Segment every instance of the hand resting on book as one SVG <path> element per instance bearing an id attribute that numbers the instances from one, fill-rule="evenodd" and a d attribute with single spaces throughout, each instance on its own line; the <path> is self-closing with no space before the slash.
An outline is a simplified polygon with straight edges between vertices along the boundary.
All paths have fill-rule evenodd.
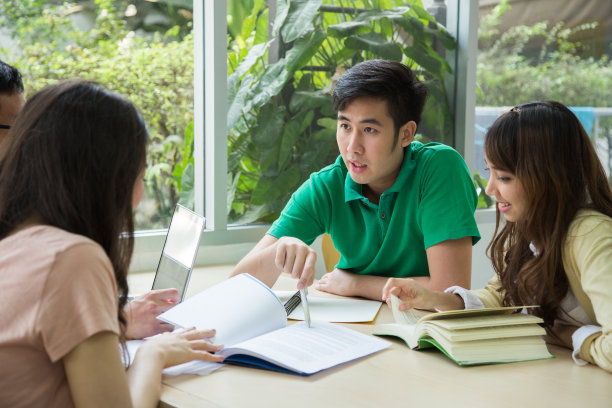
<path id="1" fill-rule="evenodd" d="M 462 298 L 453 294 L 429 290 L 422 286 L 412 279 L 408 278 L 389 278 L 383 289 L 382 299 L 391 307 L 391 295 L 397 296 L 400 300 L 399 310 L 404 311 L 413 308 L 431 310 L 461 310 L 465 308 Z"/>

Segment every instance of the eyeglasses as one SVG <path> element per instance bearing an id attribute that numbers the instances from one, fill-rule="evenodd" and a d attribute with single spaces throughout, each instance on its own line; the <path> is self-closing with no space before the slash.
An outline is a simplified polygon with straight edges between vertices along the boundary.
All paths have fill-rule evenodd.
<path id="1" fill-rule="evenodd" d="M 8 125 L 0 124 L 0 129 L 11 129 L 11 125 Z"/>

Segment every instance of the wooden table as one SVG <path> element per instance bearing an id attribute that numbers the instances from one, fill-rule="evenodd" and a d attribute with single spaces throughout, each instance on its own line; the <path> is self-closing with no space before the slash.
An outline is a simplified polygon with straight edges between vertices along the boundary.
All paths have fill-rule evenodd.
<path id="1" fill-rule="evenodd" d="M 391 347 L 375 354 L 305 377 L 262 370 L 228 365 L 207 376 L 184 375 L 164 378 L 160 407 L 395 407 L 452 407 L 571 407 L 575 408 L 612 407 L 612 375 L 593 365 L 580 367 L 573 363 L 569 350 L 553 346 L 548 346 L 555 359 L 505 364 L 465 367 L 458 366 L 441 353 L 434 350 L 416 351 L 408 349 L 401 340 L 387 339 L 393 343 Z M 206 268 L 194 271 L 187 296 L 192 295 L 226 278 L 232 269 L 230 265 L 213 270 Z M 282 275 L 273 289 L 288 290 L 295 288 L 295 281 Z M 376 320 L 379 323 L 393 322 L 393 318 L 387 306 L 383 305 Z M 372 334 L 373 324 L 346 324 L 346 326 L 364 333 Z M 330 296 L 310 289 L 311 296 Z M 143 286 L 139 291 L 146 291 L 148 287 Z"/>

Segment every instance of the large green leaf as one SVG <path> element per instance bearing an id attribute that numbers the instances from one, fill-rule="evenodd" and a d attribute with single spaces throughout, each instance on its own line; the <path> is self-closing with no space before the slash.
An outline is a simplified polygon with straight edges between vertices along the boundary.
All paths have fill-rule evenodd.
<path id="1" fill-rule="evenodd" d="M 336 132 L 334 129 L 330 129 L 324 128 L 326 129 L 321 129 L 314 133 L 313 135 L 313 139 L 325 144 L 326 143 L 331 143 L 336 137 Z"/>
<path id="2" fill-rule="evenodd" d="M 422 2 L 421 1 L 417 2 L 413 0 L 409 6 L 409 7 L 417 16 L 420 19 L 429 22 L 435 23 L 435 21 L 434 17 L 429 14 L 422 6 Z"/>
<path id="3" fill-rule="evenodd" d="M 329 104 L 331 104 L 330 99 L 330 95 L 325 94 L 320 91 L 295 91 L 291 99 L 289 107 L 291 112 L 296 112 L 300 110 L 306 109 L 310 110 Z"/>
<path id="4" fill-rule="evenodd" d="M 296 41 L 291 49 L 287 53 L 285 58 L 287 71 L 292 74 L 297 70 L 307 64 L 316 53 L 327 36 L 325 32 L 317 29 L 314 34 L 307 38 L 301 38 Z"/>
<path id="5" fill-rule="evenodd" d="M 268 33 L 269 11 L 267 7 L 261 14 L 257 21 L 254 38 L 254 44 L 264 43 L 268 41 Z"/>
<path id="6" fill-rule="evenodd" d="M 187 164 L 184 170 L 181 178 L 179 198 L 179 204 L 180 204 L 188 208 L 193 209 L 194 207 L 195 190 L 194 187 L 194 167 L 192 162 Z"/>
<path id="7" fill-rule="evenodd" d="M 285 65 L 285 60 L 283 58 L 274 64 L 267 67 L 264 73 L 255 84 L 251 91 L 252 105 L 249 107 L 253 109 L 259 108 L 269 102 L 272 97 L 278 95 L 290 78 L 291 80 L 291 73 L 288 72 Z"/>
<path id="8" fill-rule="evenodd" d="M 290 9 L 290 0 L 276 0 L 276 16 L 274 21 L 273 28 L 272 36 L 276 37 L 278 35 L 281 28 L 285 22 Z"/>
<path id="9" fill-rule="evenodd" d="M 352 49 L 358 50 L 360 49 L 368 51 L 384 59 L 399 61 L 402 59 L 402 50 L 397 44 L 389 42 L 387 38 L 377 33 L 372 32 L 366 34 L 348 37 L 344 42 L 346 46 Z"/>
<path id="10" fill-rule="evenodd" d="M 235 71 L 235 75 L 241 76 L 250 70 L 253 65 L 265 54 L 270 43 L 266 42 L 255 45 L 251 47 L 247 55 L 241 62 Z"/>
<path id="11" fill-rule="evenodd" d="M 371 31 L 371 27 L 368 21 L 348 21 L 337 24 L 331 25 L 327 27 L 329 34 L 337 38 L 342 38 L 358 34 L 366 33 Z"/>
<path id="12" fill-rule="evenodd" d="M 295 141 L 301 136 L 300 131 L 300 124 L 297 117 L 294 116 L 286 123 L 283 132 L 280 147 L 278 153 L 278 170 L 281 171 L 285 168 L 290 161 L 292 156 L 292 151 L 295 145 Z M 305 112 L 298 116 L 304 116 Z M 308 112 L 312 114 L 312 111 Z"/>
<path id="13" fill-rule="evenodd" d="M 270 104 L 260 110 L 257 126 L 254 128 L 251 136 L 254 143 L 260 148 L 277 145 L 278 140 L 284 124 L 285 116 L 285 111 L 283 107 L 275 107 Z"/>
<path id="14" fill-rule="evenodd" d="M 409 7 L 396 7 L 398 8 L 384 9 L 383 10 L 375 9 L 369 10 L 359 14 L 355 19 L 355 21 L 364 22 L 377 21 L 375 20 L 388 19 L 394 20 L 405 18 L 406 14 L 409 13 L 410 9 Z"/>
<path id="15" fill-rule="evenodd" d="M 280 31 L 284 42 L 289 43 L 304 35 L 314 30 L 314 27 L 312 21 L 316 15 L 323 0 L 292 0 L 290 3 L 290 9 L 284 24 Z"/>
<path id="16" fill-rule="evenodd" d="M 401 27 L 409 34 L 414 38 L 419 39 L 423 34 L 425 30 L 425 24 L 420 20 L 409 14 L 405 14 L 402 18 L 394 19 L 394 22 L 398 24 Z"/>
<path id="17" fill-rule="evenodd" d="M 412 47 L 408 47 L 404 49 L 404 54 L 415 62 L 425 70 L 433 75 L 440 76 L 442 72 L 442 64 L 440 61 L 424 52 L 420 47 L 414 46 Z"/>
<path id="18" fill-rule="evenodd" d="M 243 114 L 250 88 L 253 82 L 253 78 L 251 74 L 247 74 L 240 82 L 238 75 L 235 73 L 228 77 L 228 107 L 227 120 L 226 124 L 228 131 L 231 131 L 236 125 Z"/>
<path id="19" fill-rule="evenodd" d="M 250 37 L 256 26 L 257 16 L 252 14 L 252 15 L 247 16 L 244 21 L 241 30 L 241 35 L 243 39 L 247 39 Z"/>
<path id="20" fill-rule="evenodd" d="M 449 50 L 452 50 L 456 48 L 456 40 L 443 26 L 436 22 L 436 28 L 432 28 L 428 26 L 424 28 L 426 32 L 431 34 L 438 38 L 444 47 Z"/>
<path id="21" fill-rule="evenodd" d="M 337 123 L 337 119 L 333 118 L 319 118 L 317 122 L 318 125 L 324 128 L 331 129 L 332 128 L 335 132 L 338 125 Z"/>
<path id="22" fill-rule="evenodd" d="M 264 0 L 255 0 L 251 14 L 244 20 L 241 30 L 241 34 L 244 40 L 250 37 L 254 29 L 255 29 L 258 18 L 258 14 L 264 4 Z"/>
<path id="23" fill-rule="evenodd" d="M 239 172 L 234 175 L 233 176 L 231 172 L 227 174 L 227 214 L 229 214 L 231 210 L 232 203 L 234 202 L 235 193 L 237 189 L 237 186 L 241 173 Z"/>
<path id="24" fill-rule="evenodd" d="M 296 165 L 282 172 L 272 179 L 264 177 L 260 178 L 252 193 L 251 202 L 254 205 L 260 205 L 271 201 L 288 194 L 293 191 L 296 186 L 300 181 L 300 172 Z"/>

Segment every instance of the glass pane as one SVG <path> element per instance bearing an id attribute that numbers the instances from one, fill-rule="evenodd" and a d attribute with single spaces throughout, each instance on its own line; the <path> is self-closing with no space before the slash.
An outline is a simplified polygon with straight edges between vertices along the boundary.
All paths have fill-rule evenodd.
<path id="1" fill-rule="evenodd" d="M 239 224 L 274 221 L 290 196 L 310 174 L 333 162 L 338 155 L 335 138 L 336 122 L 330 95 L 334 83 L 344 70 L 363 60 L 377 58 L 399 60 L 410 66 L 428 83 L 430 94 L 419 130 L 418 138 L 423 141 L 439 141 L 453 146 L 453 125 L 444 80 L 452 71 L 444 56 L 445 50 L 454 47 L 455 41 L 418 1 L 354 1 L 338 0 L 290 2 L 278 1 L 228 0 L 228 174 L 228 224 Z"/>
<path id="2" fill-rule="evenodd" d="M 152 138 L 148 152 L 147 188 L 142 202 L 136 211 L 136 229 L 164 228 L 168 226 L 175 204 L 180 199 L 188 206 L 192 206 L 189 193 L 193 177 L 192 157 L 193 75 L 192 1 L 105 0 L 64 3 L 56 1 L 22 0 L 2 0 L 0 4 L 0 22 L 3 47 L 0 51 L 4 61 L 16 67 L 22 72 L 27 97 L 47 85 L 63 79 L 78 78 L 93 80 L 133 101 L 142 113 Z"/>
<path id="3" fill-rule="evenodd" d="M 480 0 L 479 47 L 477 77 L 477 96 L 475 142 L 475 168 L 486 180 L 488 176 L 484 169 L 483 141 L 486 130 L 501 112 L 517 104 L 533 100 L 556 100 L 568 106 L 575 112 L 593 141 L 607 173 L 610 178 L 612 166 L 612 99 L 609 94 L 612 87 L 612 68 L 609 62 L 612 52 L 610 36 L 605 34 L 612 30 L 612 3 L 607 1 L 576 0 L 563 2 L 563 7 L 559 7 L 559 2 L 539 0 L 510 2 Z"/>

